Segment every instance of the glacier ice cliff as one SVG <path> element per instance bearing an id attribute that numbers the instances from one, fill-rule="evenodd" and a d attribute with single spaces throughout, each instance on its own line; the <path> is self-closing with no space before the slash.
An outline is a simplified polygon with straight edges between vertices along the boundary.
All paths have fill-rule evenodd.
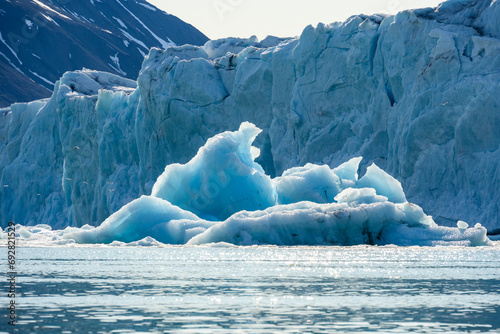
<path id="1" fill-rule="evenodd" d="M 237 128 L 244 121 L 252 122 L 263 130 L 254 143 L 261 151 L 256 161 L 270 178 L 281 177 L 276 196 L 283 206 L 303 199 L 326 203 L 341 193 L 335 183 L 325 183 L 322 194 L 298 194 L 292 190 L 297 185 L 286 181 L 305 173 L 312 179 L 325 176 L 306 164 L 326 165 L 331 168 L 363 155 L 359 172 L 367 188 L 375 187 L 380 168 L 400 181 L 406 195 L 397 192 L 379 195 L 391 198 L 395 206 L 407 200 L 421 207 L 440 224 L 455 225 L 458 219 L 480 224 L 492 231 L 500 231 L 500 2 L 488 0 L 450 0 L 437 8 L 404 11 L 394 16 L 355 16 L 342 23 L 306 27 L 300 38 L 284 39 L 270 37 L 264 40 L 234 38 L 208 42 L 202 47 L 186 45 L 165 50 L 152 49 L 145 59 L 137 83 L 104 73 L 87 70 L 66 73 L 57 84 L 51 99 L 12 106 L 0 111 L 0 213 L 2 227 L 12 220 L 25 225 L 48 224 L 54 227 L 98 225 L 129 202 L 152 192 L 154 183 L 168 164 L 177 163 L 186 164 L 209 139 L 219 133 Z M 217 219 L 225 219 L 233 212 L 228 212 Z"/>

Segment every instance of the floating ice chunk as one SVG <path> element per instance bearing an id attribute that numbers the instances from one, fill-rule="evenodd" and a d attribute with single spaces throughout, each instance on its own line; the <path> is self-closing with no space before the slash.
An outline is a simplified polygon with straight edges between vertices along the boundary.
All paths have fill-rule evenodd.
<path id="1" fill-rule="evenodd" d="M 16 234 L 21 237 L 25 238 L 29 238 L 31 236 L 31 232 L 25 227 L 23 226 L 19 226 L 19 227 Z"/>
<path id="2" fill-rule="evenodd" d="M 121 242 L 119 241 L 115 241 L 110 244 L 110 246 L 117 246 L 122 247 L 120 246 L 139 247 L 155 247 L 162 246 L 162 243 L 159 242 L 153 238 L 148 236 L 149 237 L 144 238 L 140 240 L 128 243 Z"/>
<path id="3" fill-rule="evenodd" d="M 76 230 L 70 229 L 63 235 L 67 239 L 73 239 L 79 243 L 110 243 L 114 241 L 121 241 L 127 243 L 137 241 L 149 236 L 163 243 L 170 243 L 174 244 L 179 243 L 165 228 L 165 223 L 175 220 L 184 219 L 188 219 L 192 222 L 199 221 L 201 222 L 195 226 L 202 227 L 211 226 L 211 223 L 201 221 L 195 214 L 183 210 L 159 198 L 148 196 L 143 196 L 126 205 L 107 219 L 98 227 L 94 229 L 84 229 Z"/>
<path id="4" fill-rule="evenodd" d="M 164 172 L 157 180 L 152 191 L 152 195 L 166 200 L 205 219 L 216 220 L 223 220 L 235 213 L 244 210 L 262 210 L 275 204 L 275 191 L 270 177 L 265 174 L 261 166 L 253 161 L 259 154 L 259 150 L 251 146 L 255 138 L 261 131 L 253 124 L 246 122 L 241 125 L 239 130 L 235 132 L 225 132 L 209 139 L 192 160 L 185 165 L 175 164 L 167 166 Z"/>
<path id="5" fill-rule="evenodd" d="M 320 204 L 308 202 L 276 206 L 262 211 L 242 212 L 234 215 L 224 222 L 213 226 L 190 240 L 189 245 L 223 242 L 239 245 L 269 244 L 278 245 L 356 245 L 360 244 L 383 245 L 392 244 L 404 246 L 415 245 L 429 246 L 436 245 L 487 245 L 489 241 L 484 228 L 464 233 L 458 233 L 458 229 L 439 227 L 418 206 L 407 203 L 396 204 L 386 201 L 374 203 L 350 206 L 346 203 Z"/>
<path id="6" fill-rule="evenodd" d="M 413 227 L 413 226 L 422 225 L 432 227 L 438 225 L 434 221 L 431 216 L 426 215 L 421 207 L 412 203 L 406 202 L 398 204 L 398 207 L 405 212 L 406 217 L 408 226 Z"/>
<path id="7" fill-rule="evenodd" d="M 357 157 L 351 159 L 348 161 L 333 169 L 333 172 L 341 179 L 344 189 L 355 184 L 355 181 L 358 181 L 358 175 L 359 165 L 363 158 L 361 157 Z"/>
<path id="8" fill-rule="evenodd" d="M 397 203 L 402 203 L 406 202 L 406 197 L 400 182 L 385 172 L 376 165 L 374 164 L 367 168 L 365 175 L 360 179 L 358 181 L 358 175 L 359 165 L 363 159 L 362 157 L 353 158 L 332 170 L 341 179 L 341 187 L 344 189 L 351 187 L 358 188 L 374 188 L 378 195 L 387 197 L 390 202 Z"/>
<path id="9" fill-rule="evenodd" d="M 419 245 L 420 246 L 481 246 L 494 245 L 487 236 L 487 230 L 483 227 L 477 227 L 461 230 L 457 228 L 445 227 L 434 225 L 426 228 L 412 227 L 403 224 L 396 226 L 388 241 L 392 244 L 403 246 Z"/>
<path id="10" fill-rule="evenodd" d="M 347 188 L 335 197 L 335 201 L 339 203 L 365 204 L 369 204 L 379 202 L 384 202 L 388 200 L 388 198 L 384 196 L 377 195 L 375 189 L 371 188 L 361 188 L 357 189 L 353 188 Z"/>
<path id="11" fill-rule="evenodd" d="M 462 221 L 458 221 L 457 223 L 457 227 L 461 230 L 464 230 L 468 228 L 469 226 L 466 222 Z"/>
<path id="12" fill-rule="evenodd" d="M 46 224 L 38 224 L 29 232 L 33 233 L 37 233 L 45 231 L 51 231 L 52 229 L 52 227 L 50 225 Z"/>
<path id="13" fill-rule="evenodd" d="M 155 237 L 162 241 L 160 242 L 171 244 L 186 244 L 190 239 L 199 234 L 205 232 L 209 228 L 218 223 L 216 222 L 201 220 L 181 219 L 179 220 L 172 220 L 167 222 L 161 223 L 155 227 Z"/>
<path id="14" fill-rule="evenodd" d="M 360 187 L 362 188 L 366 187 L 375 189 L 378 195 L 386 196 L 388 200 L 394 203 L 402 203 L 406 202 L 406 199 L 401 183 L 381 169 L 374 164 L 372 164 L 367 170 L 366 174 L 356 183 L 356 187 Z"/>
<path id="15" fill-rule="evenodd" d="M 338 167 L 332 170 L 327 166 L 320 166 L 312 164 L 307 164 L 306 166 L 293 168 L 285 171 L 281 177 L 275 179 L 276 188 L 278 199 L 278 204 L 287 204 L 296 203 L 304 200 L 319 203 L 331 203 L 336 195 L 343 189 L 349 190 L 334 200 L 349 203 L 354 200 L 357 203 L 370 203 L 388 200 L 395 203 L 402 203 L 407 201 L 400 182 L 373 164 L 368 168 L 366 173 L 362 178 L 358 180 L 358 170 L 362 157 L 352 159 Z M 364 189 L 359 192 L 349 187 L 362 188 L 369 188 L 373 190 Z M 379 195 L 382 197 L 375 197 Z"/>
<path id="16" fill-rule="evenodd" d="M 306 166 L 293 168 L 286 170 L 281 177 L 274 179 L 276 185 L 277 201 L 280 204 L 289 204 L 304 201 L 309 201 L 317 203 L 331 203 L 340 190 L 340 178 L 326 165 L 320 166 L 312 164 L 307 164 Z"/>

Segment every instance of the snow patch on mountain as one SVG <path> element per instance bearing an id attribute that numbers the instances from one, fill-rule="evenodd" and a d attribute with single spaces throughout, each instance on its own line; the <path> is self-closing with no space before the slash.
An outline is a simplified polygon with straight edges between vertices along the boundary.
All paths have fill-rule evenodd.
<path id="1" fill-rule="evenodd" d="M 50 12 L 55 14 L 62 18 L 69 20 L 72 20 L 69 17 L 53 9 L 52 7 L 48 6 L 40 1 L 38 0 L 33 0 L 33 2 L 37 4 L 39 6 L 46 10 L 50 11 Z"/>
<path id="2" fill-rule="evenodd" d="M 55 85 L 54 82 L 52 82 L 45 78 L 41 76 L 37 73 L 30 70 L 30 73 L 34 75 L 39 78 L 45 82 L 50 85 Z"/>
<path id="3" fill-rule="evenodd" d="M 140 25 L 150 33 L 161 45 L 165 49 L 171 46 L 175 46 L 177 44 L 173 43 L 169 38 L 169 42 L 167 42 L 163 39 L 159 37 L 153 32 L 149 29 L 149 27 L 145 24 L 135 15 L 126 7 L 118 0 L 116 0 L 131 16 L 140 23 Z"/>
<path id="4" fill-rule="evenodd" d="M 0 33 L 0 43 L 1 41 L 14 56 L 20 65 L 22 65 L 23 64 L 21 60 L 19 58 L 17 54 L 12 48 L 4 39 L 1 32 Z M 5 54 L 4 57 L 6 57 Z M 8 57 L 7 59 L 9 59 Z M 9 61 L 10 63 L 10 60 Z"/>
<path id="5" fill-rule="evenodd" d="M 113 62 L 114 65 L 112 65 L 110 64 L 111 67 L 115 69 L 115 71 L 124 76 L 128 75 L 127 74 L 126 72 L 122 70 L 120 64 L 120 60 L 118 56 L 118 54 L 117 52 L 114 56 L 110 56 L 110 58 Z"/>
<path id="6" fill-rule="evenodd" d="M 155 11 L 158 10 L 154 7 L 145 3 L 138 3 L 142 6 L 152 11 Z"/>

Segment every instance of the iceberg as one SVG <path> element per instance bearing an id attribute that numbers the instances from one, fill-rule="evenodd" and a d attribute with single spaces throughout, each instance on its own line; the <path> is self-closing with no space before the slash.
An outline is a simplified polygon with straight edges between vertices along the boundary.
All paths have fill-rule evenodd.
<path id="1" fill-rule="evenodd" d="M 255 38 L 211 41 L 203 46 L 183 45 L 162 50 L 153 48 L 145 58 L 136 83 L 88 70 L 67 73 L 56 83 L 51 99 L 14 105 L 0 111 L 0 224 L 4 228 L 10 220 L 27 226 L 46 224 L 58 229 L 67 227 L 98 226 L 125 205 L 144 195 L 151 195 L 159 177 L 164 173 L 164 187 L 182 188 L 187 185 L 204 192 L 203 209 L 182 191 L 159 196 L 207 221 L 225 221 L 249 204 L 248 210 L 264 211 L 277 205 L 292 205 L 305 200 L 320 205 L 335 204 L 335 197 L 351 187 L 338 200 L 350 202 L 355 197 L 365 204 L 378 198 L 353 189 L 373 189 L 394 204 L 413 203 L 423 208 L 439 225 L 453 227 L 460 220 L 480 223 L 492 233 L 500 233 L 500 71 L 499 1 L 485 0 L 475 1 L 449 0 L 436 8 L 409 10 L 393 15 L 354 16 L 343 22 L 306 27 L 299 38 L 280 39 L 272 37 L 260 42 Z M 179 180 L 178 176 L 199 163 L 190 161 L 209 138 L 238 128 L 244 121 L 254 124 L 262 131 L 253 144 L 261 153 L 255 160 L 259 166 L 242 161 L 234 184 L 267 194 L 261 198 L 251 196 L 246 203 L 232 208 L 206 199 L 216 193 L 220 196 L 232 167 L 220 167 L 215 160 L 209 163 L 209 170 Z M 218 155 L 224 165 L 241 153 L 227 143 L 221 143 L 229 152 Z M 250 174 L 261 183 L 240 183 Z M 241 199 L 235 192 L 227 203 Z M 276 193 L 270 192 L 270 178 Z M 159 182 L 154 191 L 162 191 Z"/>
<path id="2" fill-rule="evenodd" d="M 153 237 L 158 241 L 169 244 L 182 244 L 186 242 L 186 236 L 194 231 L 198 232 L 204 230 L 213 225 L 213 223 L 202 221 L 195 215 L 178 207 L 173 205 L 167 201 L 151 196 L 143 196 L 138 199 L 131 202 L 112 215 L 98 227 L 81 230 L 76 230 L 70 229 L 65 235 L 65 239 L 73 239 L 79 243 L 110 243 L 117 241 L 127 243 L 136 242 L 148 237 Z"/>
<path id="3" fill-rule="evenodd" d="M 282 176 L 275 179 L 278 204 L 289 204 L 304 201 L 310 201 L 318 203 L 330 203 L 340 191 L 340 178 L 326 165 L 320 166 L 308 163 L 303 167 L 296 167 L 285 171 Z"/>
<path id="4" fill-rule="evenodd" d="M 168 165 L 153 187 L 152 196 L 161 198 L 184 209 L 192 212 L 201 217 L 213 220 L 224 220 L 233 214 L 243 210 L 262 210 L 275 204 L 275 192 L 270 177 L 265 174 L 261 166 L 253 161 L 259 156 L 260 150 L 250 145 L 261 131 L 252 123 L 244 122 L 240 127 L 239 131 L 220 134 L 208 140 L 207 144 L 200 149 L 195 157 L 185 165 L 176 164 Z"/>
<path id="5" fill-rule="evenodd" d="M 460 221 L 457 228 L 440 227 L 418 206 L 406 201 L 400 183 L 375 165 L 370 166 L 363 177 L 358 180 L 357 168 L 362 158 L 355 158 L 334 169 L 323 166 L 310 164 L 285 171 L 281 177 L 271 179 L 255 161 L 260 152 L 252 144 L 260 131 L 254 124 L 243 122 L 238 131 L 222 133 L 211 138 L 187 164 L 169 164 L 154 184 L 151 196 L 142 196 L 125 205 L 97 227 L 70 228 L 57 232 L 58 240 L 70 240 L 79 244 L 92 243 L 141 245 L 178 244 L 196 245 L 220 243 L 246 246 L 251 245 L 278 245 L 282 246 L 305 245 L 390 245 L 411 246 L 457 245 L 478 246 L 490 245 L 491 241 L 486 237 L 487 230 L 479 225 L 469 229 L 467 223 Z M 30 240 L 35 232 L 22 227 L 19 237 Z"/>
<path id="6" fill-rule="evenodd" d="M 416 205 L 408 203 L 397 204 L 387 201 L 380 202 L 376 200 L 369 204 L 356 202 L 333 204 L 319 204 L 307 202 L 274 207 L 263 211 L 238 213 L 222 223 L 213 226 L 189 240 L 188 245 L 224 242 L 242 246 L 266 244 L 284 246 L 308 245 L 341 246 L 350 246 L 363 244 L 370 245 L 425 246 L 449 245 L 464 246 L 484 246 L 492 244 L 486 235 L 486 229 L 480 225 L 463 231 L 456 228 L 440 227 Z"/>

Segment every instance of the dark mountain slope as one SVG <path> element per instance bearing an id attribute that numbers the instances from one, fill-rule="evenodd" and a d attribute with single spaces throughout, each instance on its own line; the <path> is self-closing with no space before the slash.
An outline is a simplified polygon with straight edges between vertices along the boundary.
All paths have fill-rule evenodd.
<path id="1" fill-rule="evenodd" d="M 86 0 L 82 1 L 72 0 L 11 0 L 0 0 L 0 78 L 9 78 L 1 84 L 0 97 L 0 107 L 16 102 L 28 101 L 42 97 L 48 97 L 55 81 L 66 71 L 88 68 L 114 73 L 132 79 L 136 79 L 145 55 L 151 47 L 165 48 L 171 45 L 193 44 L 198 46 L 203 44 L 209 39 L 192 26 L 175 17 L 160 10 L 143 0 Z"/>

